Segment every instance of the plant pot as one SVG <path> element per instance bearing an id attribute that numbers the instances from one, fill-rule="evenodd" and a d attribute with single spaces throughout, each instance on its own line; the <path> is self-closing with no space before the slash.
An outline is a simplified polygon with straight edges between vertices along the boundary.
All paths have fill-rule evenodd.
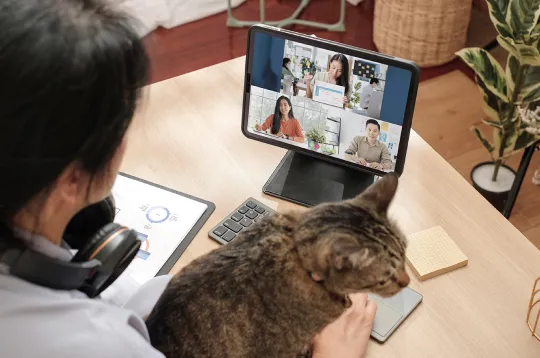
<path id="1" fill-rule="evenodd" d="M 307 138 L 308 144 L 308 148 L 315 151 L 319 152 L 321 149 L 321 147 L 320 143 L 314 141 L 309 138 Z"/>
<path id="2" fill-rule="evenodd" d="M 476 165 L 471 171 L 470 177 L 474 188 L 499 211 L 503 212 L 505 206 L 508 200 L 511 189 L 515 179 L 516 173 L 513 169 L 505 165 L 500 167 L 497 179 L 494 183 L 492 177 L 495 165 L 493 162 L 483 162 Z"/>

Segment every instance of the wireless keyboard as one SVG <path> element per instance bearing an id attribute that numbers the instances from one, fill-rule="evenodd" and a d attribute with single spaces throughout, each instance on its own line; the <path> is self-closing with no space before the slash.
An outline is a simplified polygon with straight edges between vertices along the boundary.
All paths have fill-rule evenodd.
<path id="1" fill-rule="evenodd" d="M 230 242 L 240 233 L 246 228 L 248 228 L 262 218 L 275 213 L 275 211 L 255 199 L 250 197 L 222 220 L 213 228 L 209 232 L 209 237 L 221 244 L 226 244 Z"/>

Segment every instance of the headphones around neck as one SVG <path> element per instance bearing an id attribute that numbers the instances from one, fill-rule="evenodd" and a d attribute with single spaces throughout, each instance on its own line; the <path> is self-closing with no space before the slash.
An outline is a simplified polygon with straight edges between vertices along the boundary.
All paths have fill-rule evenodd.
<path id="1" fill-rule="evenodd" d="M 32 283 L 53 289 L 64 290 L 80 290 L 92 298 L 96 297 L 108 287 L 127 267 L 135 257 L 141 245 L 141 241 L 137 237 L 137 232 L 113 222 L 116 212 L 114 199 L 110 196 L 104 200 L 83 209 L 69 222 L 62 239 L 73 249 L 78 250 L 71 261 L 64 261 L 27 248 L 21 240 L 17 239 L 8 240 L 7 249 L 0 247 L 0 262 L 8 265 L 10 274 Z"/>

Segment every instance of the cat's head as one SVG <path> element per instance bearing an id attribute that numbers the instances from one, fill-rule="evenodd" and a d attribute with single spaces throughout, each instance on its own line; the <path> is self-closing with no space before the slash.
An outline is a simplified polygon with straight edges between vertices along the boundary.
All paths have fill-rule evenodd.
<path id="1" fill-rule="evenodd" d="M 317 206 L 301 215 L 295 231 L 295 240 L 301 261 L 307 271 L 330 291 L 341 296 L 357 292 L 370 292 L 385 297 L 395 294 L 408 285 L 410 279 L 405 270 L 405 260 L 406 240 L 404 235 L 395 224 L 388 219 L 387 211 L 397 189 L 398 177 L 389 173 L 377 181 L 361 194 L 355 198 L 345 201 Z"/>

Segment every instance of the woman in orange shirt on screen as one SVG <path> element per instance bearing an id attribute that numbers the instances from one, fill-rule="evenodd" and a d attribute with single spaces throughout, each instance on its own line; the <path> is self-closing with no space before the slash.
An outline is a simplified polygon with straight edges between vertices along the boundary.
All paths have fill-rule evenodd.
<path id="1" fill-rule="evenodd" d="M 293 117 L 292 105 L 288 97 L 284 96 L 280 96 L 276 102 L 275 110 L 274 114 L 268 116 L 262 126 L 258 124 L 255 125 L 255 129 L 259 131 L 265 131 L 269 128 L 271 128 L 271 134 L 275 135 L 279 137 L 301 143 L 305 142 L 304 135 L 300 124 L 298 120 Z"/>

